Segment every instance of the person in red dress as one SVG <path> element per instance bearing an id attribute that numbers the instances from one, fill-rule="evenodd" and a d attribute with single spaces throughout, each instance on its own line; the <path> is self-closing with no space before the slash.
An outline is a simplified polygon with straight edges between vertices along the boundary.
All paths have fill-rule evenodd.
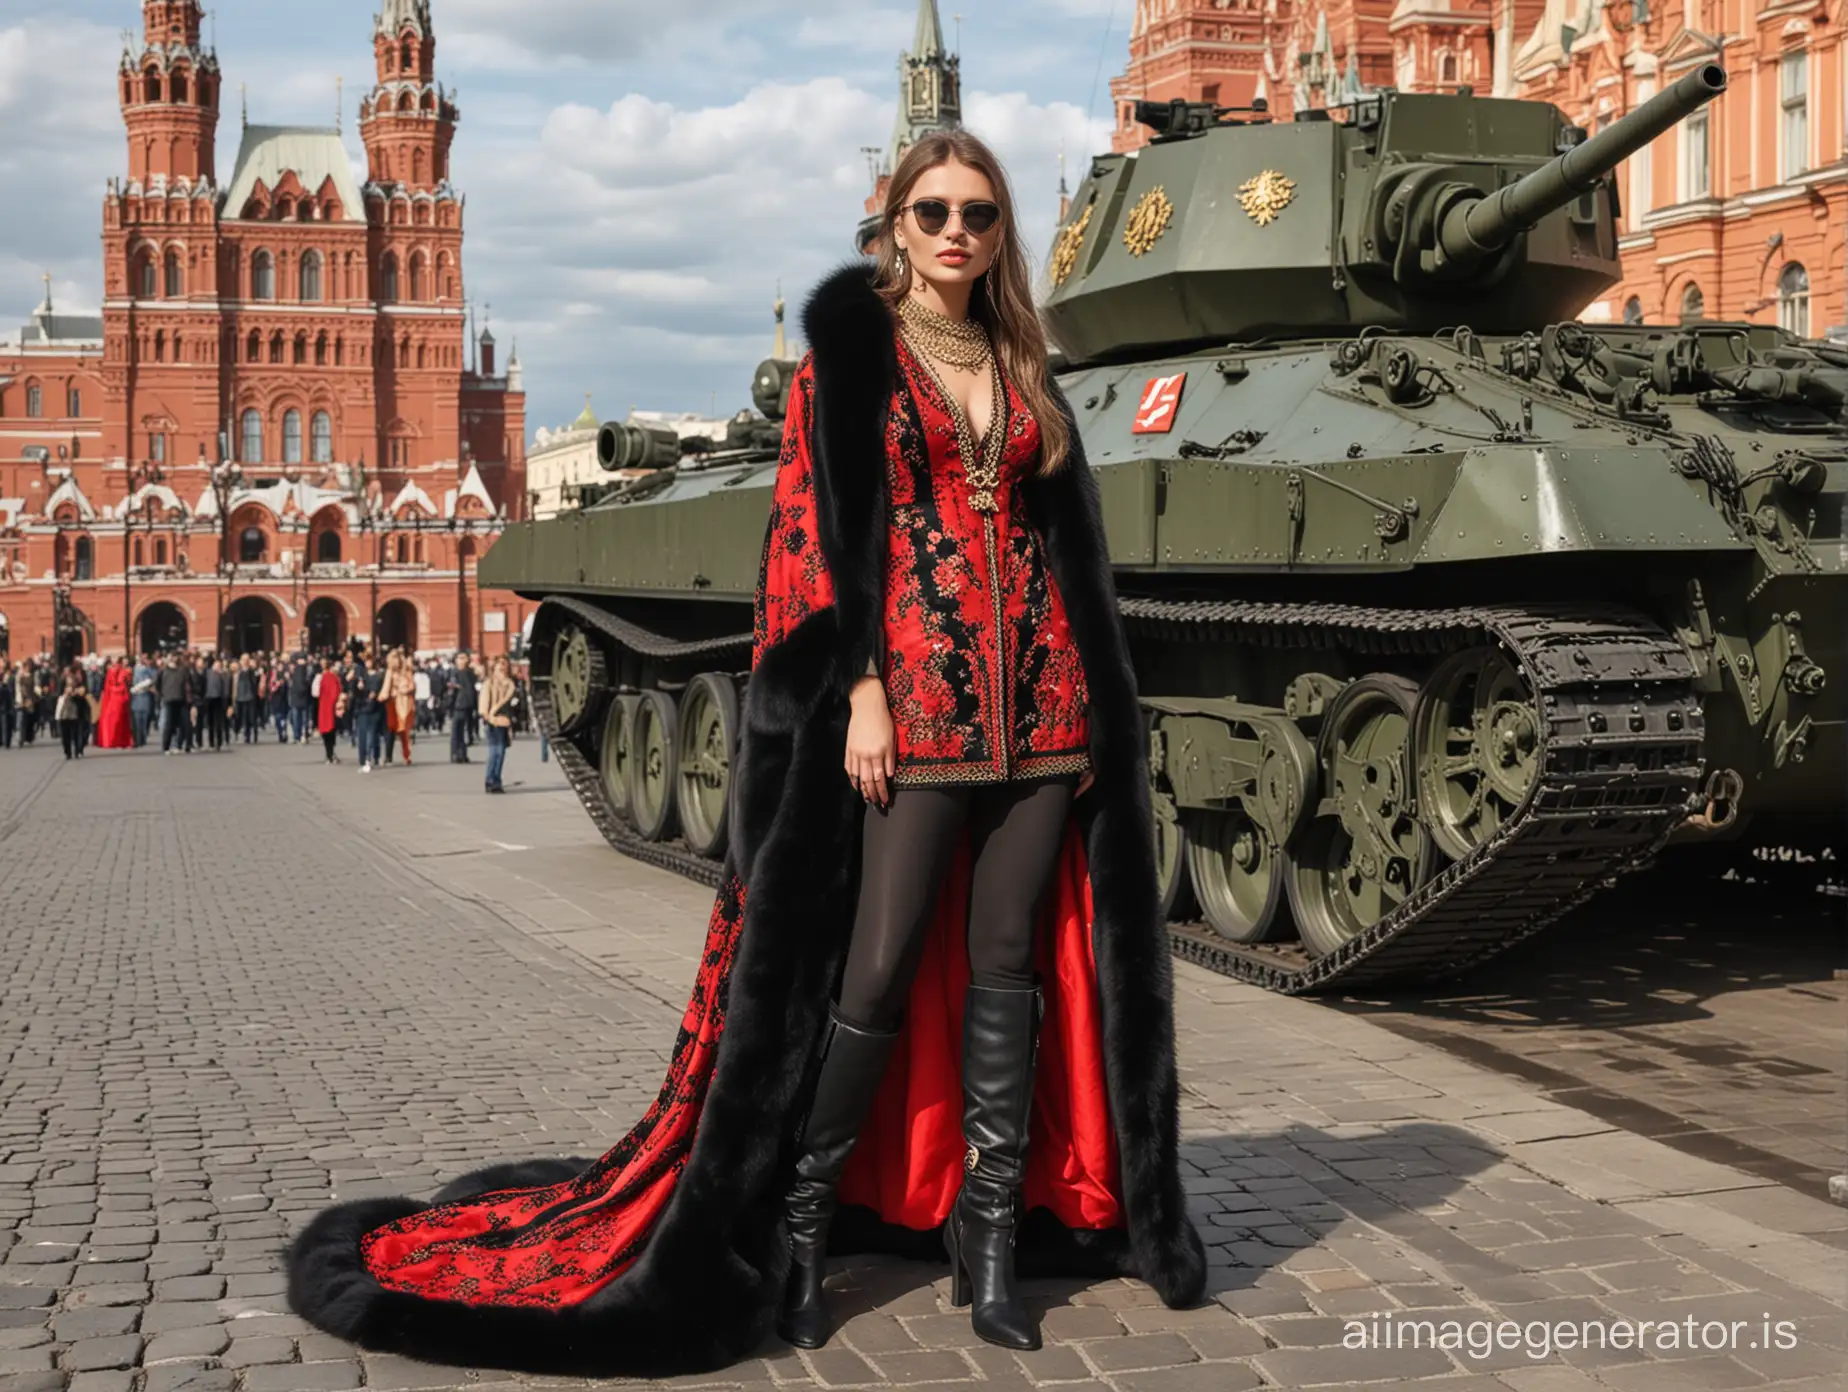
<path id="1" fill-rule="evenodd" d="M 126 659 L 111 663 L 106 673 L 101 697 L 96 736 L 97 747 L 107 749 L 129 749 L 134 743 L 130 707 L 130 667 Z"/>
<path id="2" fill-rule="evenodd" d="M 1005 175 L 979 139 L 957 130 L 925 136 L 894 171 L 874 263 L 850 262 L 818 285 L 802 314 L 809 353 L 793 376 L 755 599 L 751 668 L 728 808 L 729 843 L 698 973 L 659 1095 L 635 1127 L 601 1157 L 494 1166 L 454 1180 L 426 1204 L 406 1198 L 357 1199 L 317 1213 L 290 1247 L 288 1301 L 308 1321 L 351 1342 L 435 1361 L 594 1375 L 654 1376 L 715 1370 L 759 1350 L 769 1333 L 815 1348 L 832 1334 L 823 1281 L 827 1255 L 872 1250 L 951 1261 L 950 1300 L 990 1343 L 1037 1348 L 1036 1314 L 1015 1286 L 1016 1273 L 1139 1277 L 1172 1307 L 1199 1301 L 1207 1269 L 1180 1178 L 1171 967 L 1157 892 L 1144 725 L 1102 528 L 1100 500 L 1067 404 L 1052 379 Z"/>
<path id="3" fill-rule="evenodd" d="M 341 718 L 346 714 L 347 702 L 342 683 L 332 656 L 323 656 L 322 670 L 313 684 L 313 695 L 317 705 L 317 730 L 323 741 L 326 762 L 331 765 L 341 762 L 336 750 Z"/>

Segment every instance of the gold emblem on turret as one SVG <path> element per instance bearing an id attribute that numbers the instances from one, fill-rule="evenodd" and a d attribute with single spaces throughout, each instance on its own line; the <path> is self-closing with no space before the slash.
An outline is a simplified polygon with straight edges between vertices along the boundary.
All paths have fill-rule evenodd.
<path id="1" fill-rule="evenodd" d="M 1174 209 L 1162 186 L 1158 186 L 1145 193 L 1132 209 L 1127 222 L 1123 240 L 1132 255 L 1139 257 L 1147 253 L 1161 237 L 1169 225 Z"/>
<path id="2" fill-rule="evenodd" d="M 1261 227 L 1270 224 L 1294 199 L 1295 183 L 1278 171 L 1266 169 L 1239 187 L 1239 198 L 1244 211 Z"/>
<path id="3" fill-rule="evenodd" d="M 1075 267 L 1087 228 L 1095 207 L 1094 201 L 1087 204 L 1080 216 L 1061 231 L 1056 241 L 1049 268 L 1051 283 L 1055 288 L 1063 284 Z"/>

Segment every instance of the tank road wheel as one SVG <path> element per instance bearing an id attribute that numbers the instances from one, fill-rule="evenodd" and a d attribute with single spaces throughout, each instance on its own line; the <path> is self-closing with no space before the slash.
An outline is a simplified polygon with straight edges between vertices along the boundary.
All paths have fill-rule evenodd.
<path id="1" fill-rule="evenodd" d="M 601 649 L 579 623 L 565 622 L 553 639 L 551 682 L 554 711 L 561 733 L 568 735 L 581 733 L 594 722 L 600 700 L 608 690 L 607 670 Z"/>
<path id="2" fill-rule="evenodd" d="M 1440 665 L 1423 686 L 1416 715 L 1414 751 L 1419 805 L 1426 825 L 1442 852 L 1460 860 L 1493 837 L 1501 825 L 1521 807 L 1532 788 L 1539 770 L 1541 722 L 1529 687 L 1501 649 L 1482 648 L 1458 654 Z"/>
<path id="3" fill-rule="evenodd" d="M 631 816 L 630 782 L 635 721 L 641 698 L 635 695 L 618 694 L 610 702 L 604 723 L 599 756 L 599 770 L 604 792 L 616 813 L 627 821 Z"/>
<path id="4" fill-rule="evenodd" d="M 1290 924 L 1284 911 L 1284 858 L 1263 830 L 1241 809 L 1193 814 L 1187 844 L 1188 865 L 1195 893 L 1207 923 L 1221 936 L 1240 944 L 1257 944 L 1285 935 Z"/>
<path id="5" fill-rule="evenodd" d="M 676 803 L 678 748 L 678 713 L 674 700 L 653 687 L 640 694 L 631 737 L 630 817 L 637 831 L 646 841 L 661 841 L 673 836 L 677 828 Z"/>
<path id="6" fill-rule="evenodd" d="M 1186 921 L 1193 916 L 1195 905 L 1189 881 L 1187 834 L 1172 797 L 1158 787 L 1151 787 L 1151 799 L 1154 825 L 1156 868 L 1162 921 Z"/>
<path id="7" fill-rule="evenodd" d="M 1306 949 L 1316 956 L 1326 956 L 1380 921 L 1432 875 L 1436 862 L 1432 838 L 1412 812 L 1411 732 L 1418 687 L 1402 678 L 1375 674 L 1346 686 L 1325 713 L 1319 753 L 1326 813 L 1307 826 L 1293 852 L 1287 884 L 1290 902 Z"/>
<path id="8" fill-rule="evenodd" d="M 724 856 L 731 761 L 736 747 L 739 718 L 738 696 L 732 678 L 720 673 L 703 673 L 694 679 L 681 697 L 679 714 L 677 806 L 686 841 L 695 853 L 712 859 Z"/>

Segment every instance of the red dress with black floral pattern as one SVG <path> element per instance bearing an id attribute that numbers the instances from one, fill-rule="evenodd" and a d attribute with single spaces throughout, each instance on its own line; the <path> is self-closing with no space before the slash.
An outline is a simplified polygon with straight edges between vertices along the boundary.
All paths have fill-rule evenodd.
<path id="1" fill-rule="evenodd" d="M 881 673 L 896 733 L 896 785 L 973 785 L 1082 773 L 1089 768 L 1087 685 L 1060 594 L 1017 488 L 1040 464 L 1040 429 L 1011 382 L 989 428 L 1005 432 L 995 512 L 977 510 L 959 442 L 959 407 L 929 367 L 896 335 L 898 367 L 885 427 L 889 534 Z M 834 600 L 817 538 L 808 436 L 814 386 L 810 363 L 803 362 L 793 386 L 770 528 L 756 632 L 758 652 Z"/>

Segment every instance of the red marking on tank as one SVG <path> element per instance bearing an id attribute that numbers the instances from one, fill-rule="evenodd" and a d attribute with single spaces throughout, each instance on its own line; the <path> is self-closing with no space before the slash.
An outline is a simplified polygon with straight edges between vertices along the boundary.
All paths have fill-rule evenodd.
<path id="1" fill-rule="evenodd" d="M 1169 433 L 1173 427 L 1187 373 L 1153 377 L 1146 383 L 1132 427 L 1132 433 Z"/>

